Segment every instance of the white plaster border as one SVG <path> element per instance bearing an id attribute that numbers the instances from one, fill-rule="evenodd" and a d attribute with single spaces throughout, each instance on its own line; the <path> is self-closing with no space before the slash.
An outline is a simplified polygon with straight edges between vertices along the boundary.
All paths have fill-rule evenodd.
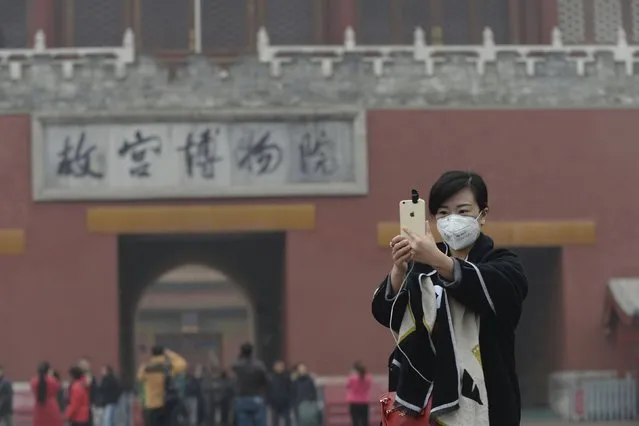
<path id="1" fill-rule="evenodd" d="M 210 198 L 214 199 L 233 198 L 296 197 L 328 197 L 363 196 L 369 193 L 367 125 L 366 110 L 359 107 L 338 106 L 309 108 L 227 109 L 220 111 L 167 111 L 111 113 L 90 112 L 73 114 L 50 112 L 33 113 L 31 125 L 31 170 L 33 199 L 37 202 L 97 200 L 109 201 L 124 200 L 195 199 Z M 240 122 L 252 120 L 292 121 L 310 119 L 345 119 L 352 120 L 354 150 L 353 159 L 355 181 L 334 183 L 294 183 L 277 186 L 241 186 L 206 188 L 183 188 L 179 187 L 114 189 L 107 189 L 98 192 L 94 190 L 59 190 L 46 188 L 43 159 L 44 149 L 44 129 L 47 124 L 102 124 L 109 123 L 118 124 L 171 122 L 198 123 L 210 121 L 225 122 Z"/>

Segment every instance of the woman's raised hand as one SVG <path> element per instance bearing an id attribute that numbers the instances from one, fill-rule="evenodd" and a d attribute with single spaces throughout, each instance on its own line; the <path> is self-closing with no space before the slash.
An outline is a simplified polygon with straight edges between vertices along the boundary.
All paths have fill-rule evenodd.
<path id="1" fill-rule="evenodd" d="M 394 269 L 405 274 L 407 270 L 408 266 L 408 261 L 410 261 L 412 256 L 412 250 L 410 242 L 407 238 L 402 235 L 396 235 L 390 242 L 391 251 L 394 267 Z"/>

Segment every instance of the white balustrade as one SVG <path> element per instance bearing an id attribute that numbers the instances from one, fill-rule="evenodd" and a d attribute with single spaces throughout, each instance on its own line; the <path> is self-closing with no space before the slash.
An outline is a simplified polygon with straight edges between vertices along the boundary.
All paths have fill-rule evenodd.
<path id="1" fill-rule="evenodd" d="M 347 55 L 357 55 L 363 61 L 371 64 L 372 73 L 379 77 L 384 75 L 388 66 L 400 56 L 410 57 L 417 63 L 423 65 L 425 75 L 432 76 L 437 65 L 443 64 L 451 56 L 461 57 L 466 62 L 474 66 L 478 74 L 484 75 L 487 65 L 495 65 L 501 57 L 507 57 L 522 65 L 527 75 L 532 77 L 537 75 L 539 63 L 554 57 L 560 57 L 574 64 L 577 76 L 586 75 L 588 65 L 596 63 L 598 55 L 609 55 L 615 63 L 621 65 L 628 76 L 635 75 L 635 63 L 639 61 L 639 45 L 629 45 L 624 29 L 619 29 L 616 43 L 609 45 L 565 45 L 560 30 L 556 28 L 552 31 L 551 43 L 547 45 L 533 45 L 495 44 L 492 30 L 486 28 L 483 32 L 483 42 L 479 45 L 428 45 L 422 28 L 415 29 L 413 43 L 404 45 L 357 45 L 355 31 L 349 27 L 345 32 L 343 45 L 272 45 L 265 27 L 259 30 L 257 36 L 257 56 L 260 62 L 269 65 L 271 77 L 282 77 L 284 66 L 300 56 L 308 56 L 312 62 L 317 64 L 319 75 L 329 78 L 335 73 L 335 64 L 342 62 Z M 122 46 L 109 47 L 47 47 L 44 33 L 38 30 L 32 48 L 0 49 L 0 68 L 7 67 L 11 78 L 17 80 L 22 78 L 25 69 L 34 59 L 47 58 L 60 63 L 62 76 L 71 80 L 78 64 L 86 63 L 90 58 L 98 57 L 114 66 L 117 76 L 124 77 L 127 66 L 134 63 L 136 55 L 133 30 L 129 29 L 124 34 Z"/>
<path id="2" fill-rule="evenodd" d="M 257 50 L 259 61 L 269 65 L 272 77 L 281 77 L 283 65 L 300 55 L 310 56 L 312 61 L 320 65 L 321 74 L 327 78 L 333 76 L 335 64 L 343 61 L 345 56 L 349 54 L 361 55 L 363 61 L 371 63 L 373 73 L 377 76 L 383 76 L 387 64 L 392 63 L 399 55 L 410 56 L 417 62 L 423 64 L 425 74 L 430 76 L 434 74 L 436 65 L 445 62 L 447 56 L 462 56 L 466 62 L 474 65 L 478 74 L 483 75 L 486 70 L 486 65 L 495 64 L 501 56 L 511 57 L 518 63 L 522 64 L 528 76 L 535 76 L 537 72 L 537 64 L 550 58 L 559 56 L 574 64 L 578 76 L 586 75 L 587 65 L 595 63 L 598 55 L 609 54 L 616 63 L 622 65 L 627 75 L 634 75 L 634 65 L 638 60 L 639 46 L 629 45 L 625 31 L 620 27 L 615 45 L 567 45 L 563 43 L 561 31 L 556 27 L 552 32 L 550 45 L 531 45 L 495 44 L 492 29 L 486 28 L 483 32 L 483 41 L 481 45 L 427 45 L 424 30 L 418 27 L 414 33 L 414 42 L 409 45 L 357 45 L 355 31 L 351 28 L 346 29 L 343 45 L 271 45 L 266 28 L 260 28 L 257 37 Z"/>
<path id="3" fill-rule="evenodd" d="M 122 45 L 113 47 L 47 47 L 45 34 L 42 30 L 38 31 L 34 38 L 34 44 L 32 48 L 16 48 L 0 49 L 0 68 L 7 65 L 10 76 L 14 81 L 22 78 L 25 66 L 29 65 L 33 60 L 41 58 L 52 59 L 61 64 L 62 75 L 69 80 L 73 77 L 75 66 L 87 61 L 91 58 L 101 58 L 104 62 L 113 64 L 117 76 L 124 77 L 126 70 L 126 66 L 132 64 L 135 60 L 135 44 L 134 35 L 132 29 L 127 29 L 124 34 Z"/>

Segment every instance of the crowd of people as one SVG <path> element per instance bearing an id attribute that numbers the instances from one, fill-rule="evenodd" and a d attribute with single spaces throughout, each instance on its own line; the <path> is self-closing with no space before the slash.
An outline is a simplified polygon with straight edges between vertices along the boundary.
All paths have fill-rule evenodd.
<path id="1" fill-rule="evenodd" d="M 114 414 L 120 398 L 121 390 L 120 384 L 111 367 L 107 366 L 103 367 L 101 376 L 98 380 L 91 374 L 91 366 L 87 358 L 82 358 L 68 370 L 68 386 L 65 387 L 62 377 L 48 362 L 43 362 L 38 366 L 36 375 L 32 378 L 29 384 L 34 398 L 33 421 L 33 426 L 61 426 L 66 423 L 72 426 L 93 426 L 99 410 L 99 422 L 101 426 L 115 426 Z M 10 381 L 5 377 L 2 367 L 0 367 L 0 426 L 13 426 L 13 387 Z"/>
<path id="2" fill-rule="evenodd" d="M 137 377 L 140 386 L 139 393 L 144 409 L 146 426 L 158 426 L 179 424 L 217 426 L 266 426 L 269 422 L 267 413 L 271 412 L 270 422 L 272 426 L 291 426 L 294 421 L 297 426 L 319 426 L 322 420 L 318 390 L 313 378 L 304 364 L 299 364 L 289 370 L 283 361 L 276 361 L 269 372 L 264 363 L 254 355 L 253 347 L 249 342 L 240 347 L 240 354 L 228 373 L 215 366 L 209 368 L 199 365 L 189 370 L 186 360 L 173 351 L 158 346 L 151 349 L 151 357 L 140 366 Z"/>
<path id="3" fill-rule="evenodd" d="M 254 355 L 252 345 L 247 343 L 241 346 L 239 355 L 228 372 L 216 366 L 207 367 L 200 365 L 190 368 L 185 358 L 170 350 L 157 346 L 152 348 L 150 357 L 141 364 L 137 376 L 137 394 L 142 406 L 145 426 L 267 426 L 320 426 L 322 422 L 321 401 L 316 383 L 305 364 L 301 363 L 289 369 L 284 361 L 276 361 L 269 372 L 263 362 Z M 121 383 L 110 366 L 103 366 L 100 378 L 93 377 L 88 359 L 83 358 L 68 370 L 68 385 L 65 386 L 60 374 L 46 361 L 38 366 L 37 373 L 29 383 L 34 399 L 33 426 L 62 426 L 65 422 L 73 426 L 114 426 L 118 423 L 115 416 L 122 392 Z M 372 379 L 361 363 L 356 363 L 346 385 L 347 395 L 353 426 L 368 426 Z M 0 366 L 0 426 L 12 426 L 12 411 L 13 389 Z"/>
<path id="4" fill-rule="evenodd" d="M 156 426 L 182 424 L 193 426 L 267 426 L 318 426 L 322 425 L 322 413 L 318 389 L 314 377 L 302 362 L 289 369 L 284 361 L 276 361 L 269 372 L 264 363 L 254 355 L 253 346 L 246 342 L 240 349 L 239 355 L 228 372 L 214 366 L 208 368 L 200 365 L 189 370 L 186 360 L 174 352 L 161 347 L 154 347 L 148 360 L 139 367 L 138 380 L 141 385 L 139 392 L 144 408 L 146 426 Z M 356 362 L 346 385 L 347 397 L 353 426 L 368 426 L 372 381 L 363 364 Z M 179 382 L 183 374 L 184 384 Z"/>

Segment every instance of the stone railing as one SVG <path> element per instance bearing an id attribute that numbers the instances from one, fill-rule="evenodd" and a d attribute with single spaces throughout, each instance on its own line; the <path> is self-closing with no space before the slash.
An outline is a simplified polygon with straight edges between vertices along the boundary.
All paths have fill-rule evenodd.
<path id="1" fill-rule="evenodd" d="M 126 72 L 126 66 L 132 64 L 135 60 L 135 44 L 133 31 L 129 29 L 124 33 L 122 46 L 112 47 L 63 47 L 51 48 L 46 46 L 46 36 L 42 30 L 38 31 L 35 36 L 33 48 L 0 49 L 0 67 L 8 65 L 10 78 L 16 80 L 22 79 L 24 67 L 29 65 L 33 60 L 53 60 L 60 64 L 63 77 L 67 79 L 73 79 L 75 66 L 92 59 L 97 59 L 114 66 L 116 75 L 123 77 Z"/>
<path id="2" fill-rule="evenodd" d="M 617 43 L 609 45 L 565 45 L 559 31 L 555 29 L 550 45 L 498 45 L 494 43 L 491 30 L 485 30 L 483 43 L 475 46 L 430 46 L 426 44 L 423 31 L 416 30 L 413 44 L 379 46 L 357 45 L 354 30 L 348 29 L 343 44 L 324 46 L 275 46 L 270 44 L 267 32 L 261 29 L 258 34 L 257 54 L 241 56 L 230 64 L 221 64 L 203 55 L 194 54 L 184 59 L 183 65 L 170 67 L 157 58 L 136 53 L 134 47 L 134 33 L 127 31 L 121 46 L 92 48 L 48 48 L 40 32 L 32 49 L 0 49 L 0 114 L 21 111 L 43 111 L 63 109 L 76 112 L 137 110 L 295 107 L 304 106 L 313 107 L 340 104 L 367 108 L 424 107 L 533 107 L 537 108 L 594 107 L 639 107 L 639 68 L 635 67 L 639 46 L 627 44 L 625 32 L 619 30 Z"/>
<path id="3" fill-rule="evenodd" d="M 599 55 L 609 54 L 616 64 L 622 65 L 627 76 L 635 75 L 634 66 L 639 60 L 639 45 L 629 45 L 625 31 L 619 28 L 616 45 L 567 45 L 563 43 L 561 31 L 557 28 L 552 31 L 552 42 L 548 45 L 495 45 L 492 31 L 487 27 L 483 32 L 483 41 L 481 45 L 427 45 L 424 30 L 417 28 L 414 33 L 414 43 L 405 45 L 357 45 L 355 31 L 351 28 L 346 29 L 343 45 L 271 45 L 266 28 L 261 28 L 257 35 L 257 56 L 260 62 L 268 65 L 271 77 L 282 77 L 284 66 L 301 57 L 306 57 L 313 63 L 317 63 L 322 76 L 328 78 L 333 76 L 336 64 L 342 62 L 347 55 L 358 57 L 363 61 L 370 64 L 374 75 L 380 77 L 385 75 L 387 66 L 392 64 L 399 57 L 410 57 L 418 64 L 423 64 L 424 76 L 434 76 L 436 65 L 445 63 L 450 57 L 462 58 L 464 62 L 473 65 L 479 75 L 484 75 L 487 65 L 497 63 L 499 59 L 507 57 L 524 67 L 527 76 L 536 76 L 539 63 L 559 57 L 575 66 L 577 76 L 584 76 L 588 65 L 596 63 Z M 75 66 L 92 59 L 98 59 L 115 67 L 117 77 L 124 77 L 127 65 L 133 64 L 136 56 L 133 30 L 129 29 L 124 34 L 122 45 L 113 47 L 69 47 L 55 48 L 47 47 L 45 35 L 41 30 L 36 33 L 33 48 L 11 49 L 0 49 L 0 67 L 7 66 L 12 80 L 22 79 L 24 67 L 34 60 L 45 59 L 60 64 L 62 74 L 65 79 L 73 78 Z"/>
<path id="4" fill-rule="evenodd" d="M 639 46 L 629 45 L 625 31 L 619 28 L 616 45 L 564 45 L 561 32 L 557 27 L 552 31 L 552 41 L 550 45 L 497 45 L 494 41 L 493 32 L 487 27 L 483 32 L 483 43 L 479 45 L 427 45 L 424 30 L 418 27 L 414 34 L 414 41 L 412 45 L 357 45 L 355 31 L 351 27 L 345 31 L 344 45 L 310 46 L 271 46 L 267 30 L 263 28 L 258 32 L 257 41 L 258 60 L 270 65 L 270 72 L 273 77 L 281 77 L 283 65 L 291 62 L 301 56 L 308 56 L 321 67 L 322 76 L 329 78 L 333 75 L 335 64 L 341 62 L 346 55 L 359 55 L 363 61 L 371 63 L 374 74 L 379 77 L 384 76 L 386 65 L 392 63 L 398 55 L 410 56 L 417 62 L 423 64 L 425 75 L 430 76 L 434 74 L 436 65 L 445 62 L 449 56 L 463 57 L 465 61 L 474 65 L 478 74 L 483 76 L 487 64 L 496 64 L 500 57 L 512 57 L 516 63 L 523 64 L 528 76 L 536 76 L 537 64 L 550 58 L 559 56 L 575 65 L 577 75 L 582 76 L 586 75 L 586 66 L 595 63 L 599 54 L 610 54 L 615 62 L 624 66 L 626 75 L 634 75 L 634 65 L 638 60 Z"/>

